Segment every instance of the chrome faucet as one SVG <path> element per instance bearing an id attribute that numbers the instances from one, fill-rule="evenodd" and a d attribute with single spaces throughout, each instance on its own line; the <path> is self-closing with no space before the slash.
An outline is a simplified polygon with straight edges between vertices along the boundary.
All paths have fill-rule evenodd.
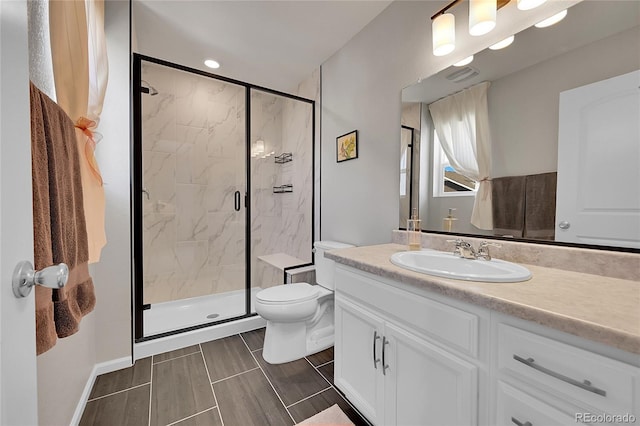
<path id="1" fill-rule="evenodd" d="M 487 260 L 487 261 L 491 260 L 491 256 L 489 251 L 489 247 L 491 246 L 500 248 L 501 246 L 500 244 L 492 243 L 490 243 L 486 241 L 481 241 L 481 242 L 476 253 L 476 258 L 479 259 Z"/>
<path id="2" fill-rule="evenodd" d="M 453 253 L 453 254 L 466 259 L 477 259 L 476 253 L 472 245 L 468 242 L 461 239 L 457 239 L 455 240 L 449 240 L 447 241 L 455 243 L 455 247 Z"/>
<path id="3" fill-rule="evenodd" d="M 468 242 L 461 239 L 454 240 L 447 240 L 456 244 L 453 253 L 453 254 L 466 259 L 474 259 L 491 260 L 491 256 L 489 252 L 489 246 L 501 247 L 501 245 L 494 243 L 490 243 L 486 241 L 482 241 L 479 245 L 477 250 L 474 249 L 472 245 Z"/>

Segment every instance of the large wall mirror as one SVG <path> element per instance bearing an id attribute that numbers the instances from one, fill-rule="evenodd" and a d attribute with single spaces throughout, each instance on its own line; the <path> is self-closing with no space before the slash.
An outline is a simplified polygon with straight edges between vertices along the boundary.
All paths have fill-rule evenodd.
<path id="1" fill-rule="evenodd" d="M 640 3 L 636 1 L 583 1 L 568 9 L 566 17 L 557 24 L 545 28 L 531 27 L 517 34 L 511 46 L 498 50 L 487 49 L 474 55 L 473 61 L 466 65 L 450 67 L 402 90 L 401 188 L 399 212 L 400 226 L 405 228 L 410 206 L 418 208 L 423 230 L 544 241 L 600 246 L 615 249 L 640 249 Z M 491 145 L 489 175 L 492 187 L 493 229 L 482 229 L 470 223 L 478 184 L 453 166 L 441 144 L 431 115 L 429 105 L 484 82 L 490 82 L 487 97 Z"/>

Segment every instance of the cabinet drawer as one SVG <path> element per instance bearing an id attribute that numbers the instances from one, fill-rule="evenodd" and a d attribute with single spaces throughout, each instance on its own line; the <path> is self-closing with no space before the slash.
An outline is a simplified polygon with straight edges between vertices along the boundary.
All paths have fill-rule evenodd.
<path id="1" fill-rule="evenodd" d="M 574 418 L 519 390 L 502 382 L 498 383 L 496 426 L 516 426 L 520 425 L 543 426 L 559 426 L 572 424 L 576 423 Z"/>
<path id="2" fill-rule="evenodd" d="M 478 316 L 427 298 L 402 290 L 390 285 L 338 267 L 336 273 L 336 292 L 346 294 L 353 298 L 364 302 L 398 320 L 417 332 L 439 341 L 455 349 L 464 354 L 477 358 L 478 354 Z"/>
<path id="3" fill-rule="evenodd" d="M 509 372 L 516 375 L 522 381 L 547 388 L 550 393 L 564 395 L 567 400 L 583 405 L 587 405 L 603 412 L 611 414 L 635 413 L 637 409 L 634 388 L 640 374 L 640 369 L 539 335 L 503 324 L 498 324 L 498 367 L 501 372 Z"/>

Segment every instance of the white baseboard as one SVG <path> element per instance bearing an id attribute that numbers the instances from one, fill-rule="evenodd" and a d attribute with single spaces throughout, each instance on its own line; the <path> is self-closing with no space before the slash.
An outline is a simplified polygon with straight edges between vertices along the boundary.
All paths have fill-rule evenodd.
<path id="1" fill-rule="evenodd" d="M 266 326 L 266 322 L 260 315 L 247 318 L 178 334 L 134 344 L 134 358 L 135 360 L 201 343 L 226 337 L 236 334 L 246 332 Z"/>
<path id="2" fill-rule="evenodd" d="M 94 366 L 85 386 L 71 421 L 70 425 L 75 426 L 79 424 L 97 376 L 114 371 L 129 367 L 132 365 L 131 358 L 132 357 L 129 356 L 97 364 Z"/>

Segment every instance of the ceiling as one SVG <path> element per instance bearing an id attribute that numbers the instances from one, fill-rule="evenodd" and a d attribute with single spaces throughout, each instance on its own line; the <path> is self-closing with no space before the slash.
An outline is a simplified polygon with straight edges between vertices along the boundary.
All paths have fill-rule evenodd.
<path id="1" fill-rule="evenodd" d="M 542 29 L 531 27 L 516 35 L 513 45 L 502 50 L 494 51 L 487 49 L 475 55 L 472 63 L 466 69 L 470 68 L 478 72 L 475 77 L 458 82 L 450 81 L 446 77 L 462 68 L 453 66 L 402 90 L 402 98 L 403 102 L 419 102 L 430 103 L 443 97 L 484 81 L 492 81 L 580 47 L 640 25 L 640 3 L 636 1 L 589 0 L 579 3 L 568 9 L 567 17 L 556 25 Z"/>
<path id="2" fill-rule="evenodd" d="M 367 1 L 327 0 L 321 1 L 301 0 L 279 1 L 247 1 L 133 0 L 133 45 L 136 52 L 265 87 L 290 93 L 326 60 L 342 47 L 392 2 L 383 0 Z M 223 65 L 217 70 L 208 69 L 202 64 L 205 58 L 215 59 Z"/>

